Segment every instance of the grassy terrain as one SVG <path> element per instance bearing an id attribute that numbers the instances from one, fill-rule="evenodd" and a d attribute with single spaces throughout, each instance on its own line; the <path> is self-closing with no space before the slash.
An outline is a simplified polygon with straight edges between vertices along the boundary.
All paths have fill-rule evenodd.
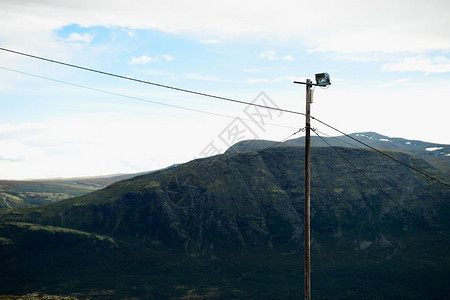
<path id="1" fill-rule="evenodd" d="M 80 197 L 68 199 L 48 206 L 0 211 L 0 294 L 25 294 L 34 292 L 100 299 L 122 299 L 134 297 L 144 299 L 295 299 L 303 297 L 303 149 L 288 147 L 262 152 L 247 152 L 197 160 L 169 169 L 128 179 Z M 359 170 L 353 169 L 329 148 L 314 148 L 312 152 L 311 204 L 312 240 L 312 295 L 318 299 L 446 299 L 450 293 L 450 229 L 450 190 L 370 151 L 346 148 L 338 148 Z M 418 158 L 399 152 L 390 152 L 395 158 L 432 174 L 440 174 L 430 165 Z"/>
<path id="2" fill-rule="evenodd" d="M 66 199 L 83 195 L 105 187 L 115 182 L 133 177 L 140 174 L 121 174 L 119 175 L 114 175 L 91 177 L 70 178 L 64 179 L 26 180 L 0 180 L 0 208 L 18 208 L 42 205 L 54 203 Z"/>
<path id="3" fill-rule="evenodd" d="M 56 202 L 65 199 L 86 194 L 95 190 L 95 187 L 55 182 L 21 181 L 12 181 L 0 180 L 0 208 L 16 208 L 48 204 Z"/>

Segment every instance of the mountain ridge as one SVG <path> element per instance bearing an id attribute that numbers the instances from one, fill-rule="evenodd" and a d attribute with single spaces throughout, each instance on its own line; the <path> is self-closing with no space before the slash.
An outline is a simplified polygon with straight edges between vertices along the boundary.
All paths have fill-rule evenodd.
<path id="1" fill-rule="evenodd" d="M 405 152 L 418 156 L 424 159 L 428 162 L 448 175 L 450 175 L 450 145 L 400 138 L 393 138 L 374 132 L 359 132 L 341 136 L 333 137 L 312 134 L 311 139 L 311 147 L 325 147 L 329 146 L 338 147 L 367 148 L 363 144 L 359 144 L 358 141 L 368 145 L 379 150 L 389 150 Z M 266 140 L 244 140 L 235 144 L 228 149 L 225 153 L 261 150 L 278 144 L 278 142 Z M 305 146 L 304 137 L 288 140 L 276 146 Z"/>
<path id="2" fill-rule="evenodd" d="M 105 187 L 115 182 L 140 175 L 149 172 L 143 172 L 131 174 L 119 174 L 65 178 L 31 179 L 33 180 L 0 180 L 0 208 L 16 208 L 40 205 L 49 204 L 73 197 L 80 196 Z M 373 132 L 352 133 L 348 136 L 334 137 L 323 137 L 323 140 L 317 136 L 312 137 L 312 147 L 328 147 L 329 144 L 334 147 L 360 147 L 358 143 L 351 138 L 358 139 L 372 147 L 382 150 L 391 150 L 404 152 L 419 156 L 443 172 L 446 176 L 450 176 L 450 146 L 446 145 L 413 140 L 409 140 L 401 138 L 392 138 Z M 263 150 L 276 144 L 278 142 L 263 140 L 252 140 L 250 141 L 241 141 L 230 147 L 225 153 L 245 151 Z M 289 140 L 277 146 L 291 146 L 295 147 L 304 145 L 304 136 L 300 138 Z M 176 166 L 174 165 L 167 168 Z"/>
<path id="3" fill-rule="evenodd" d="M 46 206 L 16 210 L 0 211 L 0 268 L 5 271 L 0 276 L 0 293 L 27 292 L 25 286 L 51 294 L 59 290 L 69 294 L 76 290 L 87 296 L 92 289 L 115 292 L 109 298 L 125 297 L 186 298 L 192 290 L 199 299 L 230 298 L 292 298 L 302 294 L 303 182 L 304 147 L 277 147 L 267 150 L 226 154 L 192 161 L 172 168 L 124 180 L 92 193 Z M 418 298 L 431 295 L 435 298 L 442 298 L 450 292 L 448 285 L 450 265 L 447 254 L 450 223 L 449 190 L 371 151 L 345 147 L 336 148 L 371 179 L 364 178 L 328 147 L 316 147 L 312 153 L 311 201 L 313 277 L 313 293 L 319 298 Z M 420 158 L 399 152 L 389 152 L 394 158 L 432 174 L 443 174 Z M 92 243 L 88 236 L 100 236 L 114 240 L 116 247 L 102 247 L 113 244 Z M 63 245 L 71 245 L 79 257 L 66 257 Z M 89 274 L 89 280 L 76 280 L 73 274 Z M 424 284 L 435 287 L 432 292 L 422 288 Z M 48 263 L 49 252 L 54 261 Z M 57 269 L 64 264 L 64 271 Z"/>

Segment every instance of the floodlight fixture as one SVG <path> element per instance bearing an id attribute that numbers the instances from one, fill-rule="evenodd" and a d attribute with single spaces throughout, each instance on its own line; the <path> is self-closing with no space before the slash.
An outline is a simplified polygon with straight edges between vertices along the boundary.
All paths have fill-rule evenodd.
<path id="1" fill-rule="evenodd" d="M 297 84 L 302 84 L 310 86 L 318 86 L 325 87 L 329 85 L 331 85 L 330 76 L 328 73 L 317 73 L 319 74 L 315 74 L 315 77 L 316 83 L 312 83 L 312 81 L 308 79 L 308 81 L 306 82 L 293 81 Z"/>
<path id="2" fill-rule="evenodd" d="M 328 73 L 317 73 L 319 74 L 315 74 L 316 85 L 319 86 L 327 86 L 331 84 L 330 79 L 330 77 Z"/>
<path id="3" fill-rule="evenodd" d="M 311 127 L 311 115 L 310 117 L 311 104 L 313 101 L 313 93 L 314 89 L 313 86 L 327 87 L 331 84 L 329 73 L 319 73 L 315 75 L 316 83 L 313 83 L 311 79 L 308 79 L 304 82 L 294 81 L 295 84 L 302 84 L 306 85 L 306 90 L 305 131 L 305 168 L 304 166 L 305 173 L 304 180 L 305 178 L 304 191 L 305 198 L 304 205 L 305 203 L 304 216 L 304 244 L 305 250 L 304 254 L 305 284 L 305 293 L 304 291 L 305 300 L 311 300 L 311 261 L 310 257 L 311 251 L 310 247 L 311 243 L 310 234 L 310 149 L 311 139 L 310 135 Z"/>

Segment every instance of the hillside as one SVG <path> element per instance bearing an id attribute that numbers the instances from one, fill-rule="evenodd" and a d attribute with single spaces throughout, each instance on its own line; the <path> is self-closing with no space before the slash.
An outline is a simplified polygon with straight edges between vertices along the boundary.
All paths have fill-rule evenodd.
<path id="1" fill-rule="evenodd" d="M 103 299 L 129 297 L 164 299 L 246 299 L 267 298 L 278 299 L 301 298 L 303 291 L 303 179 L 304 149 L 299 147 L 282 147 L 268 150 L 228 154 L 197 160 L 168 169 L 118 182 L 98 191 L 43 207 L 2 211 L 0 219 L 0 294 L 28 293 L 33 291 Z M 340 153 L 352 161 L 359 171 L 351 167 L 331 149 L 316 147 L 312 152 L 311 198 L 313 294 L 317 299 L 406 299 L 445 299 L 450 293 L 450 261 L 449 257 L 450 219 L 449 189 L 373 152 L 359 149 L 339 148 Z M 420 158 L 399 152 L 389 152 L 392 156 L 421 170 L 443 177 L 436 169 Z"/>
<path id="2" fill-rule="evenodd" d="M 149 172 L 132 174 L 122 174 L 86 177 L 25 180 L 0 180 L 0 209 L 5 208 L 18 208 L 43 205 L 57 202 L 66 199 L 83 195 L 105 187 L 115 182 L 144 174 Z M 406 152 L 420 157 L 444 173 L 445 175 L 450 176 L 450 145 L 438 144 L 434 143 L 396 138 L 392 138 L 371 132 L 349 134 L 350 136 L 378 149 Z M 360 148 L 364 146 L 345 136 L 335 137 L 337 138 L 323 137 L 326 142 L 316 136 L 312 136 L 312 147 L 328 147 L 327 143 L 336 147 L 351 147 Z M 227 153 L 262 150 L 274 144 L 276 142 L 263 140 L 252 140 L 250 141 L 242 141 L 234 145 L 227 150 Z M 301 138 L 289 140 L 279 145 L 280 147 L 291 146 L 304 146 L 304 137 L 299 137 Z"/>
<path id="3" fill-rule="evenodd" d="M 115 182 L 143 174 L 142 172 L 135 174 L 126 174 L 110 175 L 90 177 L 67 178 L 47 179 L 23 180 L 0 180 L 0 208 L 18 208 L 43 205 L 57 202 L 66 199 L 86 194 L 105 187 Z"/>
<path id="4" fill-rule="evenodd" d="M 367 149 L 365 146 L 354 140 L 355 139 L 364 143 L 376 149 L 398 151 L 408 153 L 420 157 L 432 165 L 450 176 L 450 145 L 422 141 L 388 137 L 374 132 L 362 132 L 358 133 L 353 133 L 349 135 L 351 137 L 344 136 L 330 137 L 322 136 L 320 138 L 312 133 L 311 140 L 311 147 L 326 147 L 329 145 L 337 147 L 349 147 Z M 227 150 L 228 153 L 247 151 L 257 151 L 272 146 L 276 142 L 264 140 L 244 140 L 234 145 Z M 290 146 L 305 146 L 304 136 L 299 138 L 293 139 L 280 144 L 281 147 Z"/>

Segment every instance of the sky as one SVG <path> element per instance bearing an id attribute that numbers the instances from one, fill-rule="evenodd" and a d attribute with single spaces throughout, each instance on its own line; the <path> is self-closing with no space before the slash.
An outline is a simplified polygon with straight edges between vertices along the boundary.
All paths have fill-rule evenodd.
<path id="1" fill-rule="evenodd" d="M 450 2 L 446 0 L 355 0 L 318 2 L 298 0 L 292 1 L 195 1 L 166 1 L 0 0 L 0 47 L 7 49 L 145 81 L 298 112 L 305 113 L 305 86 L 292 83 L 313 78 L 316 73 L 329 72 L 332 83 L 328 88 L 315 88 L 311 114 L 316 118 L 346 133 L 373 131 L 387 136 L 450 144 L 449 123 L 450 101 Z M 305 116 L 211 98 L 77 69 L 0 50 L 0 179 L 23 179 L 85 176 L 148 171 L 223 152 L 234 143 L 244 139 L 264 139 L 277 141 L 301 136 Z M 319 122 L 313 122 L 312 127 L 331 136 L 341 135 Z"/>

